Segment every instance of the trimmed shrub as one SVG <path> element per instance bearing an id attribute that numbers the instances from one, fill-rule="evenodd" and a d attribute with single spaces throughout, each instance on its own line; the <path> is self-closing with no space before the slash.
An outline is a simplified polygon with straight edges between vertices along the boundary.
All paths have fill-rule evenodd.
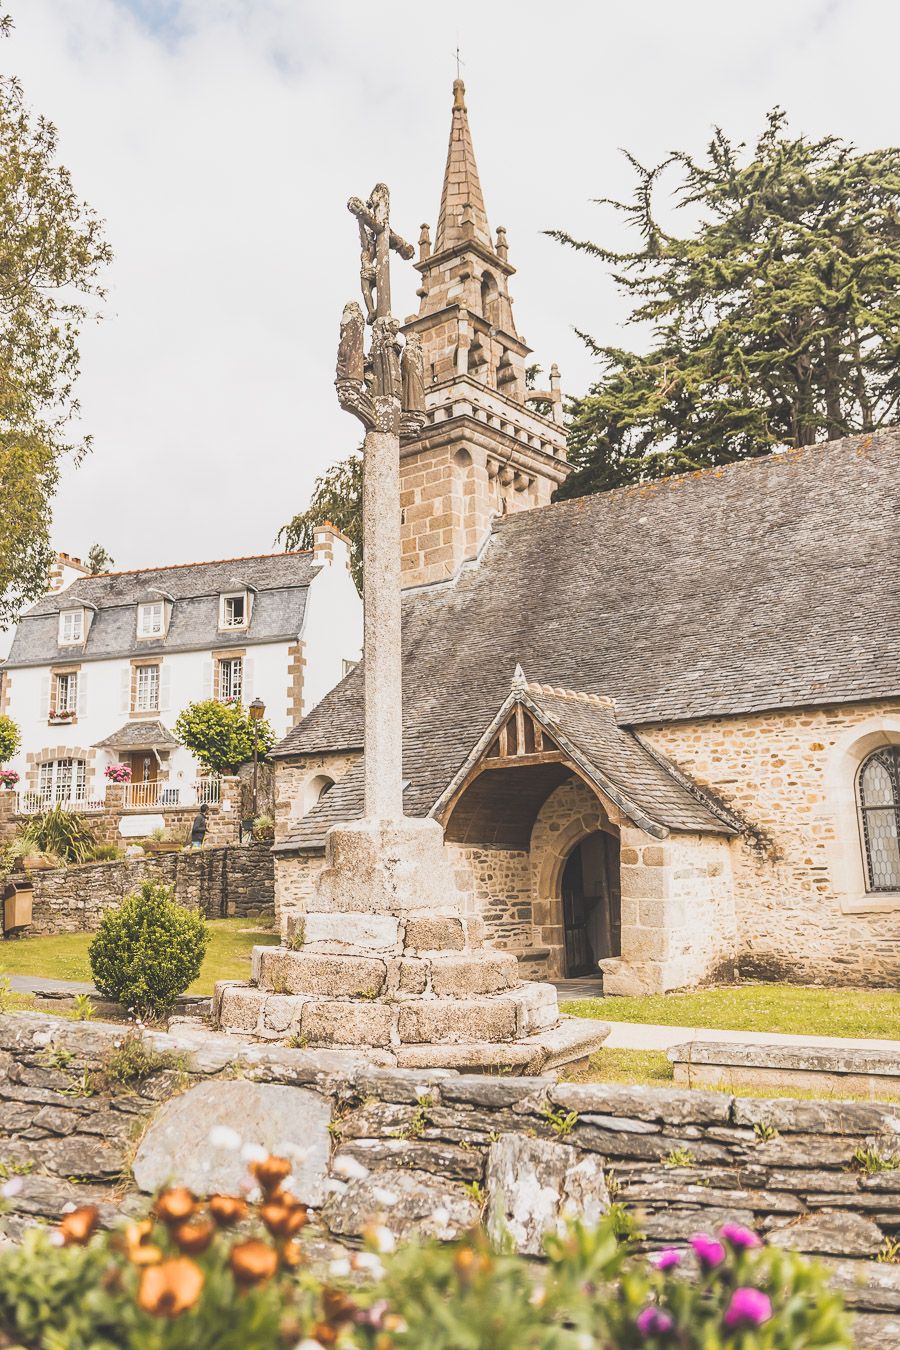
<path id="1" fill-rule="evenodd" d="M 127 897 L 119 909 L 105 914 L 88 952 L 94 981 L 100 993 L 121 1003 L 138 1016 L 161 1016 L 170 1009 L 176 999 L 198 976 L 209 940 L 208 930 L 202 915 L 175 904 L 173 888 L 151 881 L 144 881 L 138 891 Z"/>

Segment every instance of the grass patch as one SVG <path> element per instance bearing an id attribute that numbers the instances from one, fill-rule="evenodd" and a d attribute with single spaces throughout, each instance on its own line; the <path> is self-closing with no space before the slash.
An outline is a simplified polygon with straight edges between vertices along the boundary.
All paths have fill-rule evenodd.
<path id="1" fill-rule="evenodd" d="M 3 943 L 4 975 L 91 982 L 88 948 L 94 934 L 78 933 L 10 940 Z M 281 938 L 272 928 L 253 927 L 261 921 L 242 919 L 209 920 L 210 942 L 198 979 L 189 987 L 188 994 L 211 995 L 215 981 L 223 979 L 243 979 L 249 976 L 251 951 L 255 945 L 277 945 Z M 28 999 L 27 995 L 9 994 L 9 1009 L 16 1007 L 19 999 Z M 17 1006 L 34 1007 L 32 1001 Z"/>
<path id="2" fill-rule="evenodd" d="M 690 992 L 634 998 L 620 997 L 575 1000 L 561 1004 L 561 1010 L 572 1015 L 609 1021 L 793 1034 L 811 1034 L 841 1037 L 900 1039 L 900 993 L 851 989 L 830 989 L 791 985 L 751 983 Z"/>

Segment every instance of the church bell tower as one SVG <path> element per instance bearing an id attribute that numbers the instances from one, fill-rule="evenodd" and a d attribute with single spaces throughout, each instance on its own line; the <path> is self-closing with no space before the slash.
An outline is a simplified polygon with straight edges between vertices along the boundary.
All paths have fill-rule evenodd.
<path id="1" fill-rule="evenodd" d="M 549 389 L 530 389 L 526 371 L 531 350 L 517 333 L 508 284 L 516 269 L 509 264 L 506 231 L 501 225 L 492 239 L 474 155 L 462 79 L 454 82 L 450 141 L 434 244 L 427 224 L 421 227 L 417 268 L 421 275 L 419 314 L 406 320 L 402 332 L 419 336 L 424 353 L 427 420 L 421 433 L 401 446 L 403 584 L 407 587 L 452 579 L 463 563 L 476 557 L 496 515 L 546 504 L 568 473 L 559 374 L 555 365 L 550 368 Z"/>

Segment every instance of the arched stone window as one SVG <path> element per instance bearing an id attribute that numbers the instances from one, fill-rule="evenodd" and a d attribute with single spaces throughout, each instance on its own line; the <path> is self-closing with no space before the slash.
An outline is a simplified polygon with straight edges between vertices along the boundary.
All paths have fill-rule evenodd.
<path id="1" fill-rule="evenodd" d="M 900 746 L 890 745 L 877 749 L 864 760 L 858 776 L 858 793 L 868 890 L 874 892 L 900 892 Z"/>

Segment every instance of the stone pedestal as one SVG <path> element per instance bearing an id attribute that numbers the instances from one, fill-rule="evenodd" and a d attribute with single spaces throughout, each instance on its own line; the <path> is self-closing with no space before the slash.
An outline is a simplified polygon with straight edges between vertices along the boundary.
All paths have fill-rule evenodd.
<path id="1" fill-rule="evenodd" d="M 255 948 L 250 983 L 220 982 L 212 1009 L 218 1027 L 264 1039 L 290 1039 L 305 1047 L 369 1047 L 375 1061 L 410 1067 L 450 1067 L 469 1070 L 497 1069 L 533 1073 L 585 1058 L 601 1045 L 609 1030 L 605 1024 L 560 1016 L 555 989 L 549 984 L 519 981 L 516 956 L 485 947 L 483 921 L 462 916 L 439 826 L 434 820 L 404 819 L 389 822 L 363 821 L 331 829 L 326 844 L 326 863 L 305 919 L 300 921 L 292 946 Z"/>

